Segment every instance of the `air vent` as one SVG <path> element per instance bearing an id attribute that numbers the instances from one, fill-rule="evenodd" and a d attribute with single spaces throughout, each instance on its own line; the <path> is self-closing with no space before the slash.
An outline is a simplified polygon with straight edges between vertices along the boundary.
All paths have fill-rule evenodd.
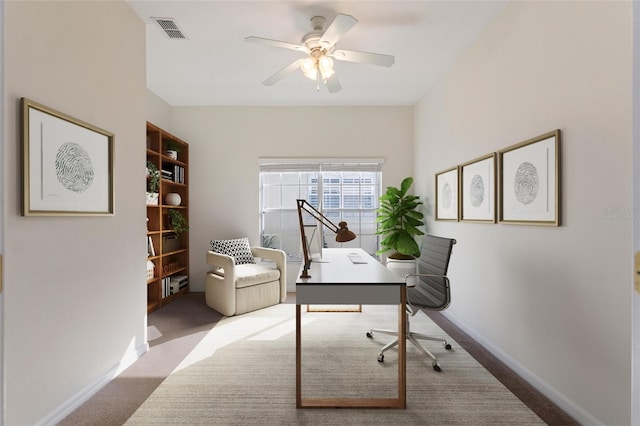
<path id="1" fill-rule="evenodd" d="M 158 24 L 170 39 L 188 39 L 176 23 L 173 18 L 150 18 L 158 23 Z"/>

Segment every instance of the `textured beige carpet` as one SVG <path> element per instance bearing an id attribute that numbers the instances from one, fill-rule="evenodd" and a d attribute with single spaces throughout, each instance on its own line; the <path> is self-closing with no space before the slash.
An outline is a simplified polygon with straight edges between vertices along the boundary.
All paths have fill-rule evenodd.
<path id="1" fill-rule="evenodd" d="M 165 381 L 160 385 L 126 423 L 130 425 L 191 424 L 224 425 L 334 425 L 349 423 L 361 425 L 417 424 L 520 425 L 545 424 L 540 419 L 452 340 L 453 351 L 445 351 L 437 342 L 429 346 L 438 357 L 443 371 L 439 373 L 431 369 L 431 362 L 411 345 L 407 345 L 407 409 L 295 409 L 295 305 L 283 304 L 244 315 L 222 319 Z M 390 338 L 379 333 L 372 341 L 364 335 L 371 327 L 394 328 L 397 310 L 394 306 L 363 306 L 363 313 L 303 313 L 303 327 L 303 397 L 395 397 L 397 389 L 397 355 L 395 349 L 386 353 L 384 363 L 377 363 L 376 356 L 379 349 Z M 412 318 L 412 330 L 432 335 L 447 336 L 428 317 L 420 313 Z"/>

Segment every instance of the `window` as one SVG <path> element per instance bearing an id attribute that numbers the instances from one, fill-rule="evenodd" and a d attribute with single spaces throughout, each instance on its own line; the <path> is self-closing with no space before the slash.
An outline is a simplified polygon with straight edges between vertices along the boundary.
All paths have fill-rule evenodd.
<path id="1" fill-rule="evenodd" d="M 354 241 L 340 244 L 335 241 L 335 235 L 326 228 L 321 229 L 322 247 L 360 247 L 374 256 L 378 248 L 378 237 L 376 233 L 376 211 L 381 190 L 381 160 L 348 160 L 342 161 L 333 159 L 329 162 L 308 160 L 266 160 L 260 164 L 260 211 L 262 246 L 278 248 L 286 252 L 289 260 L 302 261 L 302 251 L 296 199 L 305 199 L 335 224 L 346 220 L 349 228 L 358 236 Z M 304 224 L 313 227 L 317 222 L 306 213 L 303 217 Z"/>

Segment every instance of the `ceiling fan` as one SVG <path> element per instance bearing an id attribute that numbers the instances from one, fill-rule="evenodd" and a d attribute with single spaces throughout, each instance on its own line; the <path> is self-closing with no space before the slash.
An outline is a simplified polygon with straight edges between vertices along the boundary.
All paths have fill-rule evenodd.
<path id="1" fill-rule="evenodd" d="M 359 21 L 351 15 L 339 14 L 327 27 L 325 18 L 321 16 L 315 16 L 311 18 L 312 31 L 303 36 L 300 44 L 293 43 L 252 36 L 246 37 L 244 41 L 257 43 L 295 50 L 303 53 L 307 56 L 295 61 L 274 74 L 262 83 L 267 86 L 273 85 L 292 72 L 300 68 L 305 76 L 317 82 L 317 90 L 319 90 L 321 81 L 325 84 L 331 94 L 337 92 L 342 88 L 333 68 L 333 60 L 353 62 L 388 67 L 394 65 L 394 56 L 383 54 L 349 50 L 335 49 L 336 45 L 340 38 L 350 30 Z"/>

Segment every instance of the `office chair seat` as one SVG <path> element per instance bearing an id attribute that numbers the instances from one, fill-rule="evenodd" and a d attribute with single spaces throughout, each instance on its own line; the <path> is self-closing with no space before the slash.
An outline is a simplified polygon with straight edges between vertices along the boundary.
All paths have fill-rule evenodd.
<path id="1" fill-rule="evenodd" d="M 446 309 L 450 303 L 450 283 L 447 274 L 448 267 L 453 245 L 457 243 L 455 239 L 427 235 L 424 240 L 420 258 L 418 260 L 418 274 L 408 274 L 405 278 L 407 285 L 407 302 L 405 315 L 407 340 L 414 344 L 418 349 L 432 360 L 432 367 L 440 373 L 441 368 L 436 357 L 419 343 L 418 340 L 424 340 L 441 342 L 446 350 L 450 350 L 451 346 L 445 339 L 437 338 L 410 331 L 410 317 L 415 315 L 421 309 L 440 311 Z M 378 362 L 384 362 L 384 352 L 398 345 L 397 338 L 381 348 L 377 358 Z M 398 332 L 394 330 L 378 329 L 372 329 L 365 334 L 370 338 L 374 338 L 374 333 L 378 333 L 397 336 Z M 418 279 L 409 280 L 413 277 Z M 416 283 L 410 285 L 411 281 Z"/>

